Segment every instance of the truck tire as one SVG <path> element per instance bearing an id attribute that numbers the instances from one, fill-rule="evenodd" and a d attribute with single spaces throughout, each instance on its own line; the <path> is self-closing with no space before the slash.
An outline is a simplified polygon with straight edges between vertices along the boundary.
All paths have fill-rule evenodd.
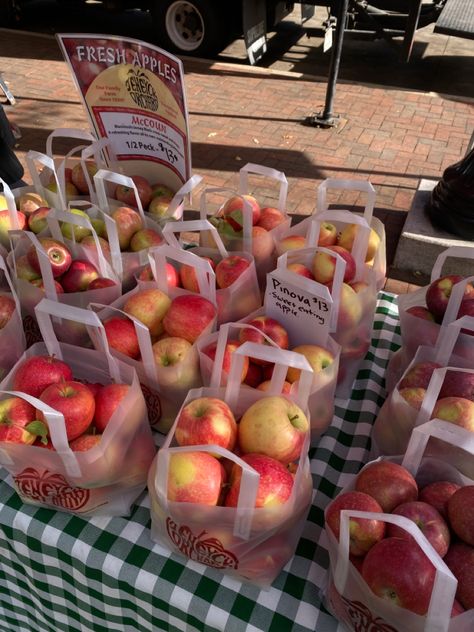
<path id="1" fill-rule="evenodd" d="M 156 30 L 156 36 L 155 41 L 158 46 L 172 53 L 195 56 L 213 55 L 222 50 L 228 41 L 230 29 L 226 26 L 231 17 L 232 13 L 228 11 L 229 15 L 225 16 L 218 1 L 206 0 L 155 0 L 152 9 L 153 24 Z"/>

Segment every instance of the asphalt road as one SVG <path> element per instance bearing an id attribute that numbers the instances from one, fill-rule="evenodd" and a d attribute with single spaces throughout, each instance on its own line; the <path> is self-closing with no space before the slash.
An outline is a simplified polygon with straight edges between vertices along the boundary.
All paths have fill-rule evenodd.
<path id="1" fill-rule="evenodd" d="M 371 40 L 349 33 L 345 35 L 338 79 L 354 82 L 360 82 L 474 98 L 474 49 L 472 41 L 433 33 L 433 24 L 417 30 L 410 63 L 401 63 L 399 55 L 400 37 L 391 45 L 384 39 Z M 34 0 L 29 6 L 18 29 L 53 35 L 58 32 L 88 32 L 124 35 L 157 44 L 151 18 L 147 12 L 136 10 L 114 13 L 105 10 L 99 1 L 79 4 L 65 0 Z M 258 65 L 268 68 L 324 77 L 328 75 L 331 53 L 323 51 L 323 22 L 326 17 L 326 9 L 317 7 L 315 16 L 302 27 L 300 20 L 300 5 L 296 5 L 294 12 L 280 24 L 276 30 L 268 34 L 268 51 Z M 239 38 L 232 43 L 214 59 L 231 63 L 248 64 L 243 38 Z"/>

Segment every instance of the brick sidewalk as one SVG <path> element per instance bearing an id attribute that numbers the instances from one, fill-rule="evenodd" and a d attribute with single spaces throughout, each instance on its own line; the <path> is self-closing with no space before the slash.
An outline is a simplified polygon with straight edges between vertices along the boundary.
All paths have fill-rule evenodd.
<path id="1" fill-rule="evenodd" d="M 289 181 L 288 208 L 289 213 L 308 214 L 315 208 L 317 186 L 327 177 L 370 180 L 377 191 L 376 214 L 386 225 L 388 263 L 392 261 L 397 241 L 420 178 L 437 179 L 448 165 L 460 159 L 466 151 L 474 126 L 474 102 L 470 99 L 351 83 L 338 82 L 333 110 L 342 116 L 341 124 L 336 129 L 321 129 L 302 124 L 307 117 L 323 108 L 327 84 L 317 78 L 244 66 L 185 59 L 184 66 L 191 138 L 193 171 L 205 177 L 203 186 L 237 188 L 237 171 L 249 161 L 284 171 Z M 54 39 L 0 29 L 0 70 L 17 99 L 17 105 L 8 111 L 12 121 L 20 126 L 23 136 L 17 148 L 21 160 L 29 149 L 44 151 L 46 138 L 57 127 L 88 127 L 88 123 L 67 67 Z M 341 193 L 330 196 L 330 203 L 359 207 L 363 202 L 362 195 Z M 268 197 L 269 191 L 255 187 L 252 191 L 259 197 Z M 58 142 L 54 154 L 62 156 L 67 147 Z"/>

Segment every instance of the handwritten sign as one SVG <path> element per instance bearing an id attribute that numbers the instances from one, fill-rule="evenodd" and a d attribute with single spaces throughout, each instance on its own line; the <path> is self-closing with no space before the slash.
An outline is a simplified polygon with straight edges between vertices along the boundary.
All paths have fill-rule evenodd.
<path id="1" fill-rule="evenodd" d="M 134 39 L 103 35 L 77 34 L 58 34 L 58 40 L 82 99 L 96 136 L 109 139 L 120 169 L 126 175 L 140 174 L 153 183 L 161 183 L 177 191 L 191 176 L 191 159 L 188 116 L 184 90 L 182 61 L 161 49 Z"/>
<path id="2" fill-rule="evenodd" d="M 267 281 L 264 304 L 266 314 L 281 322 L 288 332 L 293 345 L 304 344 L 324 344 L 329 332 L 333 304 L 329 291 L 325 296 L 319 295 L 316 289 L 318 285 L 311 281 L 282 269 L 276 269 L 267 275 Z"/>

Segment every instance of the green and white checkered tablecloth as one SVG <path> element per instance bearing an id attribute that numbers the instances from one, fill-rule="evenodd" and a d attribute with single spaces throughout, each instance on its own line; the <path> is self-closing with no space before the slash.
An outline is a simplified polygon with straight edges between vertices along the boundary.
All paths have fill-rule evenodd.
<path id="1" fill-rule="evenodd" d="M 173 631 L 280 632 L 341 632 L 341 627 L 321 604 L 321 590 L 325 583 L 328 558 L 323 535 L 323 512 L 326 505 L 368 459 L 372 424 L 385 397 L 384 374 L 389 357 L 400 345 L 396 296 L 381 292 L 378 300 L 371 347 L 356 379 L 350 400 L 336 400 L 336 413 L 332 424 L 310 453 L 314 490 L 313 502 L 295 555 L 267 591 L 242 583 L 195 562 L 186 562 L 150 540 L 149 496 L 143 493 L 128 518 L 80 518 L 65 513 L 24 504 L 5 480 L 7 472 L 0 468 L 0 632 L 149 632 L 159 630 Z"/>

